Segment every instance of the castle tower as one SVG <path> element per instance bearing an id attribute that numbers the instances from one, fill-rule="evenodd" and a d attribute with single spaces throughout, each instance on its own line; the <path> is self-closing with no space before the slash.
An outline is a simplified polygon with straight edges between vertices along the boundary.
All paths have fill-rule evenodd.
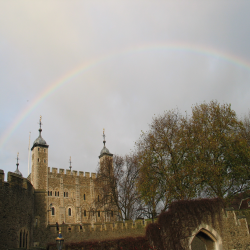
<path id="1" fill-rule="evenodd" d="M 104 144 L 103 148 L 100 153 L 99 160 L 100 158 L 100 163 L 105 159 L 107 159 L 111 157 L 112 159 L 113 155 L 113 153 L 112 155 L 106 147 L 105 144 L 106 144 L 105 135 L 105 129 L 103 129 L 103 144 Z"/>
<path id="2" fill-rule="evenodd" d="M 100 153 L 99 160 L 100 158 L 100 169 L 104 174 L 106 171 L 106 174 L 113 172 L 113 153 L 112 155 L 106 147 L 105 144 L 106 144 L 105 135 L 105 131 L 103 128 L 103 144 L 104 144 L 103 148 Z"/>
<path id="3" fill-rule="evenodd" d="M 42 189 L 47 191 L 48 165 L 48 149 L 49 145 L 47 145 L 45 140 L 42 138 L 41 133 L 42 132 L 41 125 L 42 125 L 41 120 L 42 117 L 40 115 L 40 119 L 39 123 L 40 127 L 38 131 L 39 131 L 39 135 L 37 139 L 35 140 L 31 149 L 32 153 L 32 167 L 31 178 L 31 182 L 35 189 Z"/>

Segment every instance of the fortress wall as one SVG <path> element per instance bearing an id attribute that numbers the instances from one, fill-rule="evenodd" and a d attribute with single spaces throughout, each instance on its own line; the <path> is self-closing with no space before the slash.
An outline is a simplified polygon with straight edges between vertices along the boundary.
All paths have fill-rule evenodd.
<path id="1" fill-rule="evenodd" d="M 33 245 L 33 234 L 34 212 L 34 189 L 30 181 L 14 173 L 8 172 L 7 182 L 4 182 L 4 171 L 0 169 L 0 233 L 1 237 L 0 244 L 0 249 L 3 250 L 10 248 L 18 248 L 20 241 L 20 231 L 25 232 L 25 241 L 26 239 L 26 233 L 28 233 L 27 238 L 29 247 Z"/>
<path id="2" fill-rule="evenodd" d="M 132 237 L 141 236 L 145 235 L 146 225 L 151 222 L 146 220 L 144 226 L 142 220 L 137 220 L 134 225 L 131 220 L 125 223 L 121 222 L 100 224 L 102 223 L 90 224 L 91 223 L 82 224 L 82 229 L 80 228 L 80 224 L 63 225 L 59 225 L 59 229 L 64 237 L 64 242 L 79 242 L 87 240 L 98 240 L 113 239 L 121 237 Z M 49 233 L 49 237 L 47 243 L 51 242 L 51 243 L 55 242 L 55 239 L 58 235 L 58 233 L 56 225 L 50 225 L 48 229 Z"/>

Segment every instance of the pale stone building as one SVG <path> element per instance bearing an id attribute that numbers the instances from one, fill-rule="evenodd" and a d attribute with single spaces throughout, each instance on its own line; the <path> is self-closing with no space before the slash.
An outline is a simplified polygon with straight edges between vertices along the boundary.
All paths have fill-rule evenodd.
<path id="1" fill-rule="evenodd" d="M 105 209 L 105 205 L 102 206 L 101 201 L 102 188 L 96 180 L 96 173 L 83 172 L 71 171 L 71 158 L 70 161 L 70 169 L 65 170 L 63 169 L 52 168 L 52 171 L 48 165 L 48 156 L 49 146 L 41 135 L 42 130 L 41 127 L 41 118 L 40 120 L 39 137 L 35 140 L 31 149 L 32 153 L 32 169 L 29 178 L 36 191 L 40 190 L 42 191 L 46 191 L 46 206 L 48 211 L 47 218 L 47 224 L 70 224 L 104 222 L 116 221 L 116 213 L 115 208 L 111 209 Z M 104 136 L 104 145 L 99 157 L 101 162 L 106 157 L 114 157 L 105 146 L 105 134 Z"/>

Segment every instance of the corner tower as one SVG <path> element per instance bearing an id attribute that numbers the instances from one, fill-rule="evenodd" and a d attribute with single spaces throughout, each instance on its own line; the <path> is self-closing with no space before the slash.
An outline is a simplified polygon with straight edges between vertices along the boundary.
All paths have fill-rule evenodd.
<path id="1" fill-rule="evenodd" d="M 42 125 L 41 120 L 42 117 L 40 115 L 39 125 L 40 125 L 38 138 L 35 140 L 31 149 L 32 153 L 32 167 L 31 178 L 31 182 L 35 189 L 42 189 L 47 190 L 48 169 L 48 149 L 49 145 L 47 145 L 45 140 L 42 138 L 41 133 L 42 132 L 41 125 Z"/>
<path id="2" fill-rule="evenodd" d="M 99 160 L 100 158 L 100 168 L 102 172 L 105 168 L 107 171 L 107 167 L 109 170 L 109 167 L 108 167 L 111 163 L 111 169 L 113 169 L 113 153 L 112 155 L 106 147 L 105 144 L 106 144 L 105 135 L 105 131 L 103 128 L 103 143 L 104 145 L 100 153 Z"/>

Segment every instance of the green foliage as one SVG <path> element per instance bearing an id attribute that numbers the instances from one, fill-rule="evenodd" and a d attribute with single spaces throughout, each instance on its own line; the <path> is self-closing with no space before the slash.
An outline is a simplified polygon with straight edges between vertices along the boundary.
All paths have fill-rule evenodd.
<path id="1" fill-rule="evenodd" d="M 190 199 L 196 197 L 211 197 L 230 198 L 239 193 L 249 188 L 250 158 L 250 128 L 249 123 L 240 121 L 229 104 L 225 104 L 221 105 L 215 101 L 193 106 L 191 117 L 181 115 L 178 110 L 167 111 L 164 114 L 154 118 L 150 126 L 150 130 L 146 133 L 142 133 L 140 138 L 136 144 L 136 154 L 138 158 L 139 176 L 137 183 L 138 190 L 146 204 L 152 202 L 155 204 L 161 200 L 165 201 L 165 209 L 173 200 L 179 200 Z"/>

